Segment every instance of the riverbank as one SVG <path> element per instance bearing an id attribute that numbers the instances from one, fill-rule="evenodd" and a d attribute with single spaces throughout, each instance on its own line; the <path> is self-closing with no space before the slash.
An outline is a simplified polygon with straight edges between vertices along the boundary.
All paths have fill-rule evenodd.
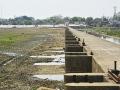
<path id="1" fill-rule="evenodd" d="M 41 87 L 44 87 L 54 89 L 58 88 L 61 90 L 64 88 L 64 84 L 63 80 L 53 80 L 45 78 L 39 78 L 36 76 L 41 75 L 52 75 L 51 77 L 64 74 L 64 65 L 37 65 L 37 66 L 33 64 L 38 63 L 45 63 L 52 62 L 56 60 L 56 58 L 33 58 L 30 56 L 48 56 L 55 55 L 53 56 L 64 54 L 63 48 L 64 46 L 64 30 L 63 28 L 59 29 L 55 28 L 54 29 L 48 28 L 38 29 L 40 28 L 31 28 L 27 29 L 15 29 L 16 33 L 23 32 L 24 34 L 29 33 L 31 36 L 31 38 L 25 39 L 27 40 L 17 42 L 10 46 L 14 48 L 7 48 L 1 49 L 2 53 L 3 51 L 7 52 L 7 51 L 16 53 L 20 53 L 23 55 L 18 55 L 11 59 L 11 62 L 8 63 L 2 66 L 0 70 L 0 90 L 36 90 Z M 11 33 L 11 30 L 7 30 L 8 32 L 10 31 Z M 56 62 L 59 62 L 59 59 L 57 59 L 58 61 Z"/>
<path id="2" fill-rule="evenodd" d="M 90 28 L 86 30 L 88 31 L 95 32 L 99 34 L 105 35 L 112 36 L 116 38 L 120 38 L 120 28 L 116 28 L 108 27 L 93 27 L 95 28 Z"/>

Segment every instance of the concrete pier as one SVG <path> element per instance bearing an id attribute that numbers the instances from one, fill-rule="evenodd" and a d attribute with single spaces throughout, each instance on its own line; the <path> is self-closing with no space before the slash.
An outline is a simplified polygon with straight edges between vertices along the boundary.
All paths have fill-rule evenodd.
<path id="1" fill-rule="evenodd" d="M 91 74 L 92 70 L 92 56 L 82 55 L 65 55 L 65 69 L 66 73 L 85 73 L 90 72 Z"/>

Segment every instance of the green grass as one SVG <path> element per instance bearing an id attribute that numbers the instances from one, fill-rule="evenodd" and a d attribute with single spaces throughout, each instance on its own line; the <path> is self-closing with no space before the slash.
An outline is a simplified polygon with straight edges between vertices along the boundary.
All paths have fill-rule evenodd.
<path id="1" fill-rule="evenodd" d="M 11 33 L 4 33 L 4 34 L 0 36 L 0 45 L 4 46 L 3 45 L 5 46 L 12 45 L 18 42 L 23 41 L 30 37 L 30 35 L 26 35 L 22 33 L 21 34 Z"/>
<path id="2" fill-rule="evenodd" d="M 95 27 L 95 29 L 94 27 L 92 31 L 102 34 L 103 34 L 116 37 L 120 37 L 120 28 L 116 28 L 104 27 Z"/>

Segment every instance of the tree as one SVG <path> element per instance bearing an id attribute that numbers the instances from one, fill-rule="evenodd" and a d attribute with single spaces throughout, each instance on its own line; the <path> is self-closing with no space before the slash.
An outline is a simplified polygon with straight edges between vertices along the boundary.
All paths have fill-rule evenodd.
<path id="1" fill-rule="evenodd" d="M 71 23 L 76 24 L 74 23 L 79 23 L 79 17 L 72 17 L 71 19 Z"/>
<path id="2" fill-rule="evenodd" d="M 23 25 L 32 25 L 34 22 L 34 18 L 32 17 L 25 16 L 22 16 L 14 18 L 14 24 Z"/>
<path id="3" fill-rule="evenodd" d="M 49 18 L 50 23 L 55 26 L 55 25 L 59 24 L 63 24 L 64 23 L 63 19 L 61 15 L 56 15 L 58 16 L 53 16 Z"/>
<path id="4" fill-rule="evenodd" d="M 86 22 L 87 25 L 92 26 L 93 26 L 93 18 L 91 17 L 87 17 L 85 22 Z"/>
<path id="5" fill-rule="evenodd" d="M 71 17 L 70 19 L 70 17 L 65 17 L 63 18 L 64 22 L 70 22 Z"/>
<path id="6" fill-rule="evenodd" d="M 85 22 L 85 18 L 79 17 L 72 17 L 70 23 L 76 24 L 77 22 L 77 24 L 84 23 Z"/>
<path id="7" fill-rule="evenodd" d="M 102 19 L 100 18 L 95 18 L 93 22 L 93 25 L 96 26 L 102 26 Z"/>
<path id="8" fill-rule="evenodd" d="M 102 17 L 102 26 L 105 26 L 109 24 L 109 22 L 108 18 L 104 17 Z"/>

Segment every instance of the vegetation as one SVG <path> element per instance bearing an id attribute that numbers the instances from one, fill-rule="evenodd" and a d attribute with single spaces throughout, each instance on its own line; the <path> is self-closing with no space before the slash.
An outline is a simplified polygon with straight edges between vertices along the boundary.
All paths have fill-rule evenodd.
<path id="1" fill-rule="evenodd" d="M 100 33 L 98 34 L 103 34 L 116 37 L 120 37 L 120 28 L 116 28 L 106 27 L 96 27 L 91 30 L 89 31 Z"/>
<path id="2" fill-rule="evenodd" d="M 120 21 L 119 17 L 118 19 L 117 17 L 114 21 L 114 18 L 110 18 L 106 17 L 97 18 L 87 17 L 88 18 L 80 17 L 75 17 L 77 16 L 73 17 L 62 17 L 61 15 L 57 15 L 55 16 L 49 17 L 45 19 L 34 19 L 33 17 L 23 16 L 18 17 L 14 18 L 6 19 L 0 19 L 0 25 L 54 25 L 61 24 L 65 24 L 65 22 L 69 22 L 71 24 L 85 24 L 85 25 L 94 27 L 101 26 L 99 27 L 106 26 L 113 26 L 117 27 L 120 26 L 118 22 L 119 21 Z"/>
<path id="3" fill-rule="evenodd" d="M 1 36 L 0 39 L 0 45 L 8 45 L 13 44 L 20 40 L 24 39 L 24 35 L 18 35 L 10 34 L 6 34 L 8 35 Z"/>
<path id="4" fill-rule="evenodd" d="M 18 42 L 23 41 L 30 37 L 31 36 L 23 33 L 20 33 L 10 32 L 6 33 L 4 32 L 5 33 L 0 33 L 0 46 L 7 46 L 12 45 Z"/>

